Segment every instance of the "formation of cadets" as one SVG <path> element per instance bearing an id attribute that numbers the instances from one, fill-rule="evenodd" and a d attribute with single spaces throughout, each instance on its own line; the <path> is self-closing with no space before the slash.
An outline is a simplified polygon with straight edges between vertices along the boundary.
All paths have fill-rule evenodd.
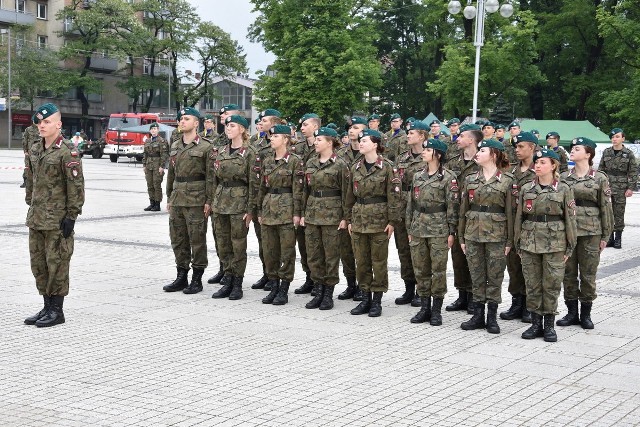
<path id="1" fill-rule="evenodd" d="M 247 234 L 252 222 L 259 243 L 262 277 L 250 287 L 267 291 L 263 304 L 286 305 L 295 270 L 296 245 L 306 280 L 294 293 L 311 294 L 306 309 L 332 310 L 340 266 L 348 284 L 336 298 L 357 301 L 350 314 L 376 317 L 382 314 L 382 297 L 388 289 L 388 241 L 393 236 L 399 256 L 405 291 L 394 303 L 420 308 L 409 321 L 437 326 L 443 324 L 442 307 L 447 288 L 446 269 L 450 249 L 458 298 L 445 311 L 466 311 L 472 316 L 460 325 L 463 330 L 485 329 L 490 333 L 500 333 L 498 318 L 531 323 L 521 338 L 557 341 L 554 325 L 594 328 L 589 314 L 596 295 L 595 279 L 601 251 L 609 245 L 620 249 L 624 220 L 624 204 L 637 185 L 637 166 L 632 152 L 623 145 L 625 132 L 617 127 L 610 132 L 612 146 L 604 151 L 598 170 L 593 169 L 596 144 L 585 136 L 573 139 L 570 155 L 558 146 L 559 134 L 550 132 L 543 148 L 534 132 L 522 132 L 516 121 L 506 128 L 492 123 L 461 124 L 456 117 L 447 121 L 450 135 L 442 131 L 440 122 L 427 123 L 393 114 L 389 119 L 390 132 L 380 132 L 381 116 L 351 117 L 347 131 L 341 136 L 333 123 L 324 127 L 318 114 L 306 113 L 299 121 L 300 141 L 296 136 L 296 127 L 282 119 L 279 111 L 267 108 L 256 121 L 258 133 L 250 138 L 249 124 L 236 105 L 227 105 L 219 112 L 225 133 L 217 135 L 213 116 L 201 117 L 197 110 L 185 107 L 179 114 L 179 128 L 168 145 L 153 126 L 145 143 L 144 160 L 150 203 L 146 210 L 159 210 L 162 199 L 161 184 L 166 169 L 170 236 L 177 269 L 176 279 L 162 289 L 167 292 L 200 293 L 203 289 L 203 274 L 208 265 L 207 232 L 210 217 L 219 270 L 208 282 L 221 284 L 212 298 L 242 299 L 247 257 Z M 77 198 L 60 202 L 60 231 L 72 253 L 73 222 L 80 212 L 84 196 L 81 163 L 74 150 L 59 151 L 65 156 L 57 173 L 53 166 L 38 167 L 51 145 L 60 149 L 51 120 L 58 126 L 59 114 L 49 106 L 37 116 L 47 119 L 39 133 L 44 138 L 27 153 L 27 202 L 31 204 L 28 226 L 35 230 L 37 189 L 51 193 L 44 181 L 66 175 Z M 32 249 L 32 268 L 46 307 L 24 322 L 32 324 L 52 310 L 49 297 L 68 294 L 68 256 L 63 267 L 38 265 L 37 251 Z M 509 273 L 510 308 L 498 314 L 505 267 Z M 558 298 L 563 286 L 567 314 L 556 321 Z M 58 323 L 64 322 L 61 300 L 57 301 Z M 56 275 L 46 274 L 47 268 L 56 268 Z M 44 251 L 41 241 L 29 242 Z M 201 119 L 205 129 L 198 134 Z M 576 166 L 568 169 L 569 158 Z"/>

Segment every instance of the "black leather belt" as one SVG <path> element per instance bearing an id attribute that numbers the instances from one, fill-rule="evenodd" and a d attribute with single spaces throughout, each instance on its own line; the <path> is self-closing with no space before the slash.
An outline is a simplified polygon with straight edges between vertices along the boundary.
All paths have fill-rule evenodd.
<path id="1" fill-rule="evenodd" d="M 319 198 L 328 197 L 338 197 L 342 195 L 341 190 L 337 190 L 333 189 L 334 190 L 317 190 L 312 192 L 312 196 L 315 197 Z"/>
<path id="2" fill-rule="evenodd" d="M 387 197 L 383 196 L 375 196 L 377 197 L 361 198 L 356 198 L 356 203 L 366 205 L 371 204 L 382 203 L 386 203 L 387 201 Z"/>
<path id="3" fill-rule="evenodd" d="M 421 213 L 427 214 L 445 212 L 447 211 L 446 205 L 442 204 L 437 206 L 425 208 L 424 207 L 420 207 L 416 208 L 417 211 Z"/>
<path id="4" fill-rule="evenodd" d="M 562 221 L 563 217 L 559 215 L 528 215 L 530 214 L 525 215 L 525 221 L 540 222 L 549 222 Z"/>
<path id="5" fill-rule="evenodd" d="M 505 211 L 504 207 L 483 205 L 473 204 L 469 207 L 471 211 L 481 212 L 492 213 L 504 213 Z"/>
<path id="6" fill-rule="evenodd" d="M 292 193 L 292 188 L 290 187 L 282 187 L 278 188 L 269 188 L 268 191 L 269 194 L 279 194 Z"/>
<path id="7" fill-rule="evenodd" d="M 576 199 L 575 202 L 576 206 L 589 207 L 599 208 L 599 206 L 596 202 L 588 200 Z"/>
<path id="8" fill-rule="evenodd" d="M 236 187 L 247 187 L 248 185 L 246 182 L 242 181 L 224 181 L 226 182 L 221 182 L 220 185 L 225 188 Z"/>
<path id="9" fill-rule="evenodd" d="M 605 173 L 610 176 L 625 176 L 629 174 L 627 172 L 619 171 L 606 171 Z"/>
<path id="10" fill-rule="evenodd" d="M 196 175 L 187 177 L 176 177 L 175 180 L 177 182 L 191 182 L 204 181 L 206 180 L 206 176 L 201 174 L 200 175 Z"/>

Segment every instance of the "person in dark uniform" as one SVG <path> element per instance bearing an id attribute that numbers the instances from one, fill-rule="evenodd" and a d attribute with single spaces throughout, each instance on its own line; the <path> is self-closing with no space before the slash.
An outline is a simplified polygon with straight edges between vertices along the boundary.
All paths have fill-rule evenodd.
<path id="1" fill-rule="evenodd" d="M 144 145 L 143 163 L 148 194 L 150 201 L 150 205 L 143 210 L 148 211 L 161 211 L 160 204 L 162 200 L 162 189 L 161 187 L 164 176 L 164 169 L 169 157 L 169 145 L 165 139 L 158 135 L 159 127 L 157 123 L 150 124 L 150 135 L 145 138 Z"/>
<path id="2" fill-rule="evenodd" d="M 218 137 L 218 135 L 215 129 L 216 125 L 212 114 L 206 114 L 204 118 L 203 124 L 204 128 L 200 135 L 201 137 L 206 139 L 212 142 Z"/>
<path id="3" fill-rule="evenodd" d="M 402 128 L 403 121 L 401 116 L 398 114 L 392 114 L 390 118 L 390 124 L 391 130 L 387 132 L 383 140 L 386 140 L 386 144 L 384 148 L 385 152 L 385 157 L 394 163 L 397 156 L 406 146 L 406 133 Z"/>

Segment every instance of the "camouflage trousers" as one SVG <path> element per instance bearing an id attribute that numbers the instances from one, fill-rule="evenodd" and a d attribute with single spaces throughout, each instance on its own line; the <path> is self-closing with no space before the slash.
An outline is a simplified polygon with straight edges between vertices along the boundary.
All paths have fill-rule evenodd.
<path id="1" fill-rule="evenodd" d="M 69 292 L 69 270 L 70 260 L 74 250 L 74 238 L 73 234 L 67 238 L 63 238 L 60 230 L 38 230 L 29 228 L 29 246 L 31 269 L 35 279 L 37 289 L 40 295 L 55 296 L 66 296 Z"/>
<path id="2" fill-rule="evenodd" d="M 306 227 L 299 226 L 296 230 L 296 238 L 298 249 L 300 256 L 300 260 L 302 268 L 305 273 L 309 273 L 310 270 L 307 259 L 307 254 L 305 233 Z"/>
<path id="3" fill-rule="evenodd" d="M 387 234 L 383 232 L 379 233 L 361 233 L 353 232 L 352 235 L 353 248 L 356 262 L 356 275 L 359 286 L 365 291 L 372 292 L 386 292 L 388 288 L 388 241 Z"/>
<path id="4" fill-rule="evenodd" d="M 203 211 L 203 207 L 199 206 L 192 207 L 172 206 L 170 210 L 169 221 L 170 238 L 175 258 L 176 266 L 188 270 L 191 264 L 192 268 L 205 269 L 208 264 L 206 239 L 207 233 L 207 218 L 205 218 Z"/>
<path id="5" fill-rule="evenodd" d="M 335 287 L 339 280 L 340 247 L 341 242 L 337 225 L 317 225 L 307 224 L 305 232 L 306 244 L 306 248 L 308 255 L 307 260 L 313 282 Z"/>
<path id="6" fill-rule="evenodd" d="M 461 248 L 458 238 L 456 237 L 453 245 L 451 249 L 451 254 L 454 277 L 454 286 L 457 290 L 461 291 L 472 292 L 472 281 L 467 258 Z"/>
<path id="7" fill-rule="evenodd" d="M 261 225 L 262 237 L 262 243 L 267 249 L 264 253 L 264 259 L 267 276 L 270 280 L 279 279 L 292 282 L 294 275 L 296 257 L 295 248 L 296 242 L 295 229 L 293 224 L 284 224 L 280 225 Z"/>
<path id="8" fill-rule="evenodd" d="M 542 315 L 549 314 L 557 314 L 558 297 L 560 293 L 562 281 L 564 276 L 565 265 L 563 261 L 564 252 L 556 252 L 540 254 L 523 251 L 521 252 L 522 266 L 526 284 L 526 304 L 529 311 Z"/>
<path id="9" fill-rule="evenodd" d="M 243 219 L 244 214 L 214 214 L 215 229 L 218 245 L 218 256 L 223 266 L 224 274 L 238 277 L 244 277 L 247 261 L 247 238 L 248 230 Z"/>
<path id="10" fill-rule="evenodd" d="M 420 238 L 414 236 L 409 244 L 417 283 L 417 292 L 420 297 L 436 297 L 443 298 L 447 291 L 446 278 L 446 270 L 448 258 L 448 254 L 447 237 L 440 237 Z"/>
<path id="11" fill-rule="evenodd" d="M 619 191 L 612 191 L 611 198 L 614 220 L 614 231 L 623 231 L 625 226 L 624 218 L 626 206 L 627 199 L 624 194 L 625 190 Z"/>
<path id="12" fill-rule="evenodd" d="M 520 256 L 515 250 L 511 250 L 507 257 L 507 270 L 509 274 L 509 283 L 508 290 L 511 295 L 515 296 L 520 295 L 525 296 L 526 294 L 525 277 L 524 279 L 522 264 Z"/>
<path id="13" fill-rule="evenodd" d="M 414 267 L 412 263 L 413 251 L 410 247 L 408 238 L 408 234 L 405 220 L 401 220 L 394 229 L 394 238 L 399 257 L 401 268 L 401 278 L 406 282 L 416 283 L 416 275 L 414 272 Z"/>
<path id="14" fill-rule="evenodd" d="M 340 258 L 342 265 L 342 270 L 345 278 L 356 278 L 356 272 L 355 257 L 354 255 L 351 237 L 346 229 L 342 229 L 344 230 L 339 230 L 340 248 Z"/>
<path id="15" fill-rule="evenodd" d="M 162 202 L 163 198 L 162 188 L 161 185 L 164 177 L 164 173 L 159 173 L 160 163 L 158 162 L 148 162 L 144 167 L 145 176 L 149 198 L 158 202 Z"/>
<path id="16" fill-rule="evenodd" d="M 466 253 L 473 284 L 473 301 L 483 303 L 495 302 L 499 304 L 502 302 L 501 295 L 502 284 L 506 265 L 505 246 L 505 242 L 484 242 L 466 241 Z"/>
<path id="17" fill-rule="evenodd" d="M 566 262 L 563 283 L 565 300 L 579 300 L 583 302 L 591 302 L 597 297 L 596 290 L 596 274 L 600 259 L 600 253 L 599 246 L 601 239 L 600 235 L 593 236 L 578 236 L 577 243 L 572 255 Z"/>

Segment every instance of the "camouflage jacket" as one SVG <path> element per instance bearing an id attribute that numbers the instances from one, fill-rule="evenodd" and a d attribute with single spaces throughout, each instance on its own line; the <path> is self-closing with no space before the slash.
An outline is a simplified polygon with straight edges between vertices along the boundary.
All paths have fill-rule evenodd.
<path id="1" fill-rule="evenodd" d="M 348 145 L 340 147 L 336 152 L 338 156 L 346 162 L 349 168 L 356 164 L 362 157 L 359 151 L 354 151 L 349 143 Z"/>
<path id="2" fill-rule="evenodd" d="M 407 193 L 406 221 L 409 234 L 420 238 L 441 237 L 456 233 L 458 224 L 459 190 L 457 178 L 451 171 L 444 169 L 440 172 L 429 176 L 427 167 L 413 175 L 411 187 L 412 191 Z"/>
<path id="3" fill-rule="evenodd" d="M 506 242 L 505 247 L 513 247 L 513 192 L 514 178 L 511 173 L 498 171 L 486 182 L 481 171 L 467 177 L 461 199 L 460 218 L 458 230 L 459 243 L 464 244 L 466 240 L 477 242 Z"/>
<path id="4" fill-rule="evenodd" d="M 394 170 L 392 163 L 379 155 L 374 165 L 368 171 L 363 157 L 350 170 L 351 179 L 346 198 L 347 219 L 351 224 L 353 232 L 364 233 L 376 233 L 383 232 L 387 225 L 397 226 L 401 219 L 400 204 L 401 191 L 400 187 L 401 183 L 399 175 Z"/>
<path id="5" fill-rule="evenodd" d="M 59 230 L 62 219 L 67 218 L 75 221 L 81 213 L 85 198 L 82 164 L 78 152 L 70 147 L 61 135 L 47 150 L 44 146 L 44 140 L 32 145 L 27 161 L 26 202 L 29 206 L 26 223 L 29 228 L 40 230 Z"/>
<path id="6" fill-rule="evenodd" d="M 212 200 L 211 185 L 211 170 L 209 162 L 209 157 L 211 149 L 211 144 L 197 135 L 195 141 L 185 145 L 181 139 L 174 142 L 171 146 L 166 190 L 168 201 L 172 206 L 198 206 L 211 205 Z"/>
<path id="7" fill-rule="evenodd" d="M 180 128 L 178 127 L 172 132 L 171 137 L 171 144 L 182 139 L 182 132 Z"/>
<path id="8" fill-rule="evenodd" d="M 446 160 L 452 159 L 457 157 L 462 154 L 462 150 L 458 147 L 457 142 L 458 135 L 453 135 L 450 137 L 446 137 L 448 138 L 443 141 L 447 143 L 447 147 Z"/>
<path id="9" fill-rule="evenodd" d="M 217 132 L 213 129 L 209 130 L 209 132 L 205 129 L 199 133 L 199 136 L 208 140 L 211 142 L 215 141 L 219 136 Z"/>
<path id="10" fill-rule="evenodd" d="M 422 160 L 421 155 L 415 156 L 412 153 L 410 149 L 409 151 L 402 154 L 396 160 L 395 168 L 400 178 L 401 182 L 400 190 L 402 191 L 400 201 L 400 211 L 402 215 L 402 220 L 405 220 L 404 212 L 406 211 L 408 198 L 412 190 L 414 175 L 425 167 L 425 164 Z"/>
<path id="11" fill-rule="evenodd" d="M 559 170 L 561 174 L 568 171 L 568 164 L 569 156 L 567 152 L 563 147 L 558 145 L 557 147 L 551 149 L 560 157 L 560 166 Z"/>
<path id="12" fill-rule="evenodd" d="M 464 154 L 461 150 L 458 155 L 449 159 L 446 164 L 446 168 L 451 171 L 456 175 L 459 184 L 463 190 L 468 176 L 476 174 L 479 170 L 479 166 L 477 164 L 473 159 L 465 161 Z"/>
<path id="13" fill-rule="evenodd" d="M 504 138 L 501 142 L 505 148 L 504 152 L 509 161 L 510 165 L 515 165 L 519 163 L 519 161 L 516 155 L 515 150 L 515 146 L 513 145 L 511 137 L 507 138 Z"/>
<path id="14" fill-rule="evenodd" d="M 613 211 L 611 201 L 611 191 L 608 180 L 606 175 L 591 169 L 587 175 L 583 177 L 578 177 L 575 173 L 575 168 L 561 175 L 561 181 L 565 183 L 572 189 L 576 204 L 576 212 L 577 236 L 585 236 L 600 235 L 602 240 L 607 240 L 613 230 Z"/>
<path id="15" fill-rule="evenodd" d="M 256 157 L 255 150 L 249 146 L 243 146 L 232 152 L 230 144 L 215 151 L 218 155 L 214 159 L 214 150 L 210 154 L 210 158 L 213 162 L 213 212 L 217 214 L 253 214 L 255 210 L 255 197 L 257 197 L 257 187 L 259 183 L 260 171 L 256 169 Z"/>
<path id="16" fill-rule="evenodd" d="M 38 125 L 33 124 L 28 127 L 25 130 L 22 137 L 22 142 L 23 152 L 28 153 L 34 144 L 41 141 L 39 134 Z"/>
<path id="17" fill-rule="evenodd" d="M 566 183 L 555 181 L 545 188 L 541 187 L 536 179 L 528 183 L 522 188 L 517 210 L 514 229 L 516 246 L 519 250 L 536 253 L 564 252 L 566 256 L 571 256 L 577 241 L 577 231 L 575 205 L 572 189 Z M 544 217 L 546 221 L 533 220 L 531 216 Z M 557 217 L 558 219 L 552 218 L 546 218 L 548 216 Z"/>
<path id="18" fill-rule="evenodd" d="M 170 147 L 166 140 L 160 136 L 154 137 L 147 137 L 144 144 L 143 165 L 155 168 L 164 167 L 169 157 Z"/>
<path id="19" fill-rule="evenodd" d="M 599 165 L 598 170 L 607 174 L 613 192 L 631 190 L 635 191 L 637 187 L 638 177 L 638 166 L 633 152 L 624 146 L 621 150 L 616 151 L 611 147 L 606 148 L 603 153 Z"/>
<path id="20" fill-rule="evenodd" d="M 288 153 L 281 159 L 276 161 L 274 152 L 270 152 L 263 160 L 261 166 L 260 185 L 257 200 L 257 215 L 262 218 L 262 225 L 269 225 L 292 224 L 294 215 L 300 217 L 302 212 L 302 201 L 304 174 L 304 165 L 301 159 L 294 154 Z"/>
<path id="21" fill-rule="evenodd" d="M 392 162 L 395 162 L 397 157 L 402 153 L 408 150 L 407 140 L 407 136 L 404 130 L 400 129 L 394 134 L 393 129 L 385 134 L 387 138 L 385 146 L 384 156 Z"/>
<path id="22" fill-rule="evenodd" d="M 320 163 L 318 156 L 311 156 L 305 165 L 305 178 L 303 200 L 303 215 L 305 219 L 305 224 L 322 225 L 338 225 L 341 221 L 347 219 L 347 213 L 345 202 L 349 186 L 349 170 L 347 164 L 334 153 L 330 159 L 324 163 Z"/>
<path id="23" fill-rule="evenodd" d="M 305 139 L 296 143 L 290 147 L 290 152 L 296 155 L 301 158 L 305 165 L 310 158 L 316 153 L 314 145 L 309 146 Z"/>
<path id="24" fill-rule="evenodd" d="M 534 169 L 534 163 L 532 163 L 528 169 L 523 172 L 520 167 L 520 162 L 519 162 L 511 167 L 511 172 L 515 179 L 514 185 L 516 185 L 514 195 L 515 197 L 513 206 L 514 216 L 517 208 L 517 201 L 518 201 L 521 188 L 527 183 L 535 179 L 536 177 Z"/>

